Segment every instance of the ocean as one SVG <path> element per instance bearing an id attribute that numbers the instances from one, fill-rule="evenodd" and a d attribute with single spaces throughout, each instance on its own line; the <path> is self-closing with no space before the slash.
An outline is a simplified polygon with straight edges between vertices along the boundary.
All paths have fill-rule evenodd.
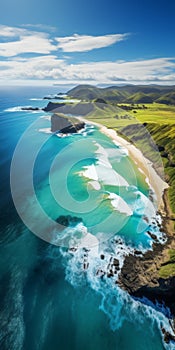
<path id="1" fill-rule="evenodd" d="M 160 328 L 162 323 L 166 329 L 170 330 L 168 319 L 169 310 L 159 305 L 154 306 L 147 300 L 137 300 L 132 298 L 118 287 L 116 283 L 119 272 L 115 272 L 114 276 L 110 278 L 103 273 L 113 258 L 117 257 L 120 270 L 125 255 L 137 249 L 144 251 L 151 249 L 152 239 L 147 233 L 148 229 L 156 235 L 161 242 L 165 238 L 155 221 L 156 210 L 149 198 L 149 187 L 143 175 L 129 157 L 126 150 L 115 143 L 96 126 L 87 124 L 84 130 L 75 135 L 53 135 L 49 133 L 51 114 L 40 111 L 23 111 L 21 106 L 44 107 L 49 102 L 42 97 L 65 91 L 62 87 L 54 87 L 5 87 L 0 89 L 0 152 L 1 194 L 0 198 L 1 214 L 0 259 L 0 350 L 7 350 L 134 350 L 150 350 L 175 349 L 173 344 L 167 346 L 163 342 Z"/>

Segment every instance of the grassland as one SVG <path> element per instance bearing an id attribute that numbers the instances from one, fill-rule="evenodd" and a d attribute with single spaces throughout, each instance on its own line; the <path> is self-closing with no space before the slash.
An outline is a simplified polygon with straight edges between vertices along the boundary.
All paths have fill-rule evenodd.
<path id="1" fill-rule="evenodd" d="M 166 278 L 170 276 L 175 276 L 175 251 L 174 249 L 170 249 L 169 252 L 169 258 L 161 267 L 159 271 L 159 276 L 162 278 Z"/>
<path id="2" fill-rule="evenodd" d="M 87 119 L 104 125 L 117 131 L 130 141 L 134 143 L 138 148 L 140 148 L 144 155 L 152 161 L 160 175 L 163 176 L 162 170 L 160 164 L 160 160 L 159 151 L 164 166 L 165 174 L 165 178 L 168 182 L 170 186 L 168 192 L 170 205 L 173 213 L 175 216 L 175 106 L 169 106 L 162 104 L 153 103 L 151 104 L 140 104 L 134 105 L 128 104 L 124 104 L 131 109 L 128 111 L 119 109 L 122 105 L 120 104 L 111 106 L 107 104 L 102 110 L 99 106 L 86 116 Z M 155 145 L 157 144 L 159 152 L 155 152 Z M 143 129 L 143 123 L 147 127 Z M 151 142 L 153 138 L 155 144 Z"/>
<path id="3" fill-rule="evenodd" d="M 135 104 L 136 108 L 134 108 L 130 111 L 130 115 L 131 115 L 136 118 L 141 122 L 164 124 L 175 124 L 175 106 L 170 106 L 163 104 L 154 103 L 150 104 L 143 104 L 147 108 L 143 109 L 140 107 L 144 106 L 140 104 L 136 105 Z M 136 109 L 138 105 L 141 109 Z M 136 111 L 136 113 L 133 112 Z"/>
<path id="4" fill-rule="evenodd" d="M 175 140 L 175 105 L 169 105 L 156 103 L 146 104 L 120 104 L 113 101 L 110 103 L 98 103 L 96 99 L 93 101 L 85 101 L 63 105 L 58 108 L 59 113 L 69 114 L 82 116 L 91 121 L 99 123 L 107 127 L 115 130 L 120 134 L 138 147 L 142 151 L 145 156 L 151 160 L 160 176 L 164 177 L 163 164 L 165 171 L 165 180 L 169 183 L 170 187 L 168 191 L 169 200 L 173 215 L 175 216 Z"/>
<path id="5" fill-rule="evenodd" d="M 142 104 L 136 105 L 127 104 L 130 110 L 124 113 L 118 109 L 114 112 L 115 109 L 110 110 L 106 107 L 105 111 L 102 112 L 96 108 L 95 112 L 88 115 L 88 119 L 102 124 L 117 131 L 124 137 L 133 142 L 136 146 L 142 150 L 143 154 L 153 162 L 156 167 L 157 164 L 157 171 L 159 171 L 160 161 L 164 165 L 165 179 L 169 184 L 168 195 L 170 207 L 172 212 L 171 216 L 173 220 L 175 217 L 175 106 L 168 106 L 163 104 L 154 103 L 150 104 L 144 104 L 144 109 Z M 167 278 L 171 276 L 175 276 L 175 250 L 171 249 L 169 252 L 169 256 L 158 272 L 160 278 Z M 152 137 L 160 152 L 154 152 L 154 144 L 151 144 Z M 147 133 L 152 136 L 148 137 Z M 145 127 L 142 127 L 144 123 Z M 120 107 L 119 103 L 117 106 Z M 164 175 L 160 173 L 160 175 Z"/>

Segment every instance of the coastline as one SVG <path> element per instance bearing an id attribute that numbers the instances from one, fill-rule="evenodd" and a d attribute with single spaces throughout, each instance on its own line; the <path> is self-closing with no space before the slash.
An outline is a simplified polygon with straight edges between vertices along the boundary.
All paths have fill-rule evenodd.
<path id="1" fill-rule="evenodd" d="M 131 295 L 138 298 L 143 298 L 145 297 L 154 303 L 158 300 L 159 302 L 164 304 L 170 309 L 173 319 L 175 315 L 175 295 L 174 291 L 175 283 L 175 276 L 173 275 L 166 278 L 161 278 L 159 274 L 159 269 L 167 262 L 169 255 L 169 249 L 175 249 L 174 230 L 174 222 L 168 198 L 168 184 L 162 180 L 153 167 L 153 165 L 147 158 L 143 156 L 142 152 L 133 145 L 121 137 L 117 135 L 116 131 L 108 128 L 97 123 L 89 121 L 84 118 L 79 118 L 86 122 L 100 127 L 101 132 L 112 138 L 115 144 L 125 147 L 128 151 L 128 154 L 138 166 L 139 170 L 144 173 L 150 186 L 155 192 L 158 199 L 158 208 L 157 212 L 162 216 L 161 230 L 166 233 L 167 241 L 163 244 L 153 240 L 152 250 L 145 252 L 142 257 L 130 254 L 126 257 L 122 268 L 120 274 L 117 284 Z M 172 327 L 173 334 L 175 334 L 175 326 Z M 168 341 L 172 339 L 170 334 L 168 334 Z"/>
<path id="2" fill-rule="evenodd" d="M 108 128 L 100 124 L 86 119 L 81 117 L 77 118 L 87 123 L 92 124 L 99 127 L 102 133 L 106 135 L 111 138 L 116 145 L 121 146 L 127 149 L 128 153 L 128 154 L 134 162 L 138 167 L 138 170 L 145 175 L 145 181 L 148 183 L 149 187 L 153 189 L 156 195 L 157 201 L 157 208 L 161 215 L 162 216 L 171 216 L 171 213 L 167 212 L 169 205 L 165 204 L 164 194 L 165 190 L 167 190 L 169 186 L 157 173 L 154 168 L 152 162 L 144 156 L 140 150 L 135 146 L 120 136 L 119 136 L 115 130 L 111 129 Z M 167 196 L 166 199 L 167 201 Z"/>

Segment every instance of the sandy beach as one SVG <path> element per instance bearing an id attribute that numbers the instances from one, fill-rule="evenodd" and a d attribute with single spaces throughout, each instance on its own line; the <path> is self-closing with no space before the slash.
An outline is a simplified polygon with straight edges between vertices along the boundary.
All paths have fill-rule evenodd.
<path id="1" fill-rule="evenodd" d="M 145 157 L 139 149 L 132 144 L 127 141 L 116 133 L 116 131 L 112 129 L 110 129 L 102 125 L 85 119 L 85 118 L 81 117 L 77 118 L 87 123 L 95 125 L 99 127 L 100 127 L 101 132 L 105 134 L 111 138 L 116 145 L 124 147 L 128 151 L 128 155 L 130 156 L 137 166 L 139 171 L 143 173 L 144 173 L 145 177 L 146 177 L 145 181 L 149 184 L 150 188 L 152 188 L 156 195 L 157 199 L 157 209 L 163 213 L 165 212 L 165 205 L 163 199 L 164 190 L 168 188 L 169 187 L 167 183 L 161 179 L 161 178 L 157 173 L 153 167 L 153 165 L 151 161 Z"/>

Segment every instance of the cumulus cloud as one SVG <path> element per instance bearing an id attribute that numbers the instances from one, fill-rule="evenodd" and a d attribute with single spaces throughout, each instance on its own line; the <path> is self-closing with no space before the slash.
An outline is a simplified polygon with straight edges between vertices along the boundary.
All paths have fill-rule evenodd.
<path id="1" fill-rule="evenodd" d="M 30 29 L 30 24 L 26 27 L 10 27 L 0 25 L 0 38 L 2 39 L 0 45 L 0 70 L 1 74 L 0 76 L 1 82 L 16 80 L 16 81 L 33 79 L 38 80 L 52 80 L 57 82 L 76 84 L 80 82 L 84 83 L 88 82 L 91 83 L 114 84 L 117 82 L 139 82 L 148 83 L 157 81 L 166 83 L 167 81 L 172 83 L 175 79 L 175 59 L 166 57 L 153 59 L 129 61 L 104 61 L 76 63 L 71 64 L 71 60 L 74 52 L 83 52 L 108 46 L 125 39 L 128 34 L 114 34 L 101 36 L 75 35 L 62 38 L 54 38 L 40 26 L 34 29 Z M 70 52 L 69 57 L 65 56 L 64 52 Z"/>
<path id="2" fill-rule="evenodd" d="M 0 56 L 7 57 L 17 56 L 18 55 L 27 53 L 42 54 L 50 54 L 50 52 L 57 50 L 55 46 L 52 43 L 51 38 L 50 40 L 47 33 L 32 31 L 22 28 L 10 27 L 4 26 L 0 26 L 0 37 L 6 38 L 6 41 L 0 43 Z"/>
<path id="3" fill-rule="evenodd" d="M 33 53 L 48 54 L 52 51 L 56 50 L 55 46 L 53 46 L 49 40 L 41 35 L 36 34 L 38 35 L 21 36 L 19 40 L 10 42 L 2 43 L 0 43 L 0 56 L 9 57 L 15 56 L 20 54 L 29 53 Z"/>
<path id="4" fill-rule="evenodd" d="M 70 64 L 65 60 L 58 59 L 56 55 L 49 55 L 45 56 L 40 56 L 27 59 L 18 57 L 6 61 L 0 61 L 1 79 L 8 79 L 53 79 L 53 83 L 55 81 L 75 84 L 81 82 L 83 83 L 87 81 L 93 83 L 105 83 L 110 84 L 123 81 L 126 82 L 153 82 L 158 80 L 163 81 L 172 81 L 174 74 L 175 66 L 175 62 L 169 58 L 162 58 L 130 62 L 122 61 L 110 62 L 112 61 L 100 62 L 91 62 L 75 64 Z"/>
<path id="5" fill-rule="evenodd" d="M 115 34 L 100 36 L 96 36 L 82 35 L 74 34 L 73 36 L 63 37 L 57 37 L 56 39 L 58 43 L 58 48 L 62 49 L 65 52 L 77 52 L 90 51 L 90 50 L 102 48 L 107 47 L 115 43 L 125 40 L 128 35 L 129 34 Z"/>
<path id="6" fill-rule="evenodd" d="M 74 34 L 73 36 L 63 37 L 51 38 L 47 32 L 43 31 L 36 31 L 39 29 L 46 30 L 46 26 L 38 25 L 34 26 L 33 29 L 27 29 L 32 27 L 30 24 L 25 26 L 26 28 L 3 26 L 5 25 L 0 25 L 0 37 L 6 39 L 5 41 L 0 43 L 0 56 L 6 57 L 10 57 L 26 53 L 32 53 L 49 54 L 54 51 L 75 52 L 89 51 L 95 49 L 103 48 L 111 45 L 117 42 L 124 40 L 127 36 L 127 34 L 116 34 L 100 36 L 94 36 L 82 35 Z M 53 28 L 48 27 L 50 28 L 49 32 L 53 31 Z"/>

